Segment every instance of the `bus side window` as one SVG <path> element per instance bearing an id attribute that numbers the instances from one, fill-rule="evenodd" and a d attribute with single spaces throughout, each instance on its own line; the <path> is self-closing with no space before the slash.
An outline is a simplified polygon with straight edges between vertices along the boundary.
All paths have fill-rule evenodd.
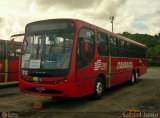
<path id="1" fill-rule="evenodd" d="M 107 56 L 108 55 L 107 48 L 107 36 L 105 34 L 99 33 L 98 34 L 98 51 L 100 56 Z"/>
<path id="2" fill-rule="evenodd" d="M 91 30 L 83 28 L 83 30 L 82 28 L 79 34 L 77 52 L 77 68 L 81 68 L 85 67 L 89 65 L 93 59 L 95 50 L 95 45 L 94 32 Z"/>

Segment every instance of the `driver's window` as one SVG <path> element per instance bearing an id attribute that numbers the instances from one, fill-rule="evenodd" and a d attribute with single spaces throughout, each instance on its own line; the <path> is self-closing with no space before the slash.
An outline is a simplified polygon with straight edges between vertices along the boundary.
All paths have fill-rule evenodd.
<path id="1" fill-rule="evenodd" d="M 92 61 L 94 56 L 95 48 L 95 38 L 94 31 L 84 28 L 80 30 L 78 41 L 77 57 L 77 68 L 80 68 L 78 69 L 88 66 Z"/>

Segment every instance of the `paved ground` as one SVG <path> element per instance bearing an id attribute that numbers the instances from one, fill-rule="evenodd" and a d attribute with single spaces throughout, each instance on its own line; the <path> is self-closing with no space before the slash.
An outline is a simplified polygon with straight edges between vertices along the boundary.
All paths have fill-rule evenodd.
<path id="1" fill-rule="evenodd" d="M 12 117 L 16 117 L 16 116 L 24 118 L 24 117 L 29 118 L 56 118 L 81 118 L 85 117 L 90 118 L 103 118 L 108 116 L 108 118 L 113 117 L 113 118 L 120 117 L 122 118 L 131 115 L 135 115 L 143 117 L 160 117 L 160 69 L 149 69 L 147 74 L 141 77 L 135 85 L 124 84 L 110 89 L 106 90 L 106 93 L 102 99 L 98 100 L 92 100 L 88 98 L 64 99 L 66 100 L 56 100 L 52 98 L 46 97 L 42 97 L 20 93 L 17 87 L 13 87 L 0 89 L 0 113 L 1 111 L 5 117 L 5 112 Z M 134 114 L 130 114 L 129 110 L 133 112 L 134 110 L 138 112 Z M 37 109 L 42 103 L 43 105 L 41 109 Z M 1 112 L 0 116 L 1 117 Z"/>

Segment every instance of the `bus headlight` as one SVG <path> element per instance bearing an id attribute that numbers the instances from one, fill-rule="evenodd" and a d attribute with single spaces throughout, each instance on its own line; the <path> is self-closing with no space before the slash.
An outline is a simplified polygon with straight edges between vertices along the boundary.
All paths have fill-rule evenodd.
<path id="1" fill-rule="evenodd" d="M 26 70 L 22 70 L 22 75 L 26 75 L 27 76 L 28 75 L 28 71 Z"/>

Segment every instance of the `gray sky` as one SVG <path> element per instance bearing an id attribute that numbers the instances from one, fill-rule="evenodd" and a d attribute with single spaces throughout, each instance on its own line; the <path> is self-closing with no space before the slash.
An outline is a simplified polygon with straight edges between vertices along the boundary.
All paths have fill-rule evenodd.
<path id="1" fill-rule="evenodd" d="M 0 28 L 1 26 L 0 35 L 0 39 L 9 39 L 12 34 L 19 33 L 23 33 L 26 24 L 30 22 L 44 19 L 65 18 L 74 18 L 83 20 L 103 28 L 111 31 L 111 24 L 109 18 L 111 16 L 115 16 L 114 27 L 114 31 L 117 33 L 121 33 L 125 31 L 132 33 L 145 33 L 149 34 L 154 35 L 160 32 L 160 0 L 14 0 L 16 1 L 10 0 L 0 0 Z"/>

